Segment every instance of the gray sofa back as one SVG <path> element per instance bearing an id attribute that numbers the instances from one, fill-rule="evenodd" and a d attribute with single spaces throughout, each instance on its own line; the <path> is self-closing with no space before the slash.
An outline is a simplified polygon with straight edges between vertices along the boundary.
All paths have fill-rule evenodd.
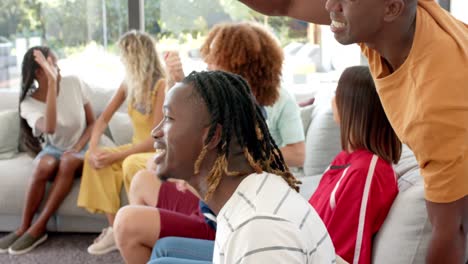
<path id="1" fill-rule="evenodd" d="M 300 193 L 308 200 L 317 187 L 323 173 L 337 154 L 341 151 L 340 136 L 339 126 L 334 122 L 331 104 L 331 100 L 334 94 L 333 88 L 329 87 L 320 89 L 315 95 L 315 100 L 313 104 L 309 106 L 301 108 L 301 116 L 304 128 L 305 136 L 306 154 L 302 174 L 296 174 L 302 182 L 300 189 Z"/>
<path id="2" fill-rule="evenodd" d="M 304 164 L 304 175 L 308 176 L 322 174 L 336 155 L 341 151 L 340 136 L 339 128 L 333 119 L 333 112 L 332 114 L 330 103 L 321 104 L 319 100 L 315 100 L 318 104 L 314 103 L 311 115 L 312 120 L 311 121 L 306 134 L 306 156 Z"/>

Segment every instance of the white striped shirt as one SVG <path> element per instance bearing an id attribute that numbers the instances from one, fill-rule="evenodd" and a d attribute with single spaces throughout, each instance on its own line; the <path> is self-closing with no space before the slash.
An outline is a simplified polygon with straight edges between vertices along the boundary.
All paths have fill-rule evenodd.
<path id="1" fill-rule="evenodd" d="M 220 211 L 217 218 L 218 226 L 216 236 L 213 262 L 221 264 L 226 263 L 232 264 L 247 263 L 335 263 L 336 259 L 333 244 L 323 223 L 318 215 L 305 199 L 296 192 L 279 176 L 273 174 L 264 173 L 260 174 L 251 174 L 242 181 L 232 196 Z"/>

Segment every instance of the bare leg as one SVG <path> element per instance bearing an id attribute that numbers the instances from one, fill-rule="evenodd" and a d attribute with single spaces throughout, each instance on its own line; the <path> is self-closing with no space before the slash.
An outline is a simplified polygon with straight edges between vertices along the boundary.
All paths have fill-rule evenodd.
<path id="1" fill-rule="evenodd" d="M 126 263 L 136 264 L 143 263 L 147 263 L 150 258 L 152 248 L 159 237 L 160 233 L 160 217 L 159 210 L 155 208 L 147 206 L 138 206 L 132 205 L 121 208 L 118 212 L 116 218 L 114 230 L 118 248 Z"/>
<path id="2" fill-rule="evenodd" d="M 53 176 L 58 166 L 59 162 L 53 157 L 49 155 L 45 155 L 37 161 L 29 187 L 27 192 L 26 197 L 25 205 L 23 211 L 22 224 L 16 232 L 19 235 L 21 235 L 28 230 L 30 226 L 35 213 L 36 213 L 42 200 L 44 196 L 46 184 L 49 179 Z"/>
<path id="3" fill-rule="evenodd" d="M 463 264 L 465 258 L 466 240 L 468 228 L 468 196 L 465 197 L 450 203 L 434 203 L 426 201 L 427 208 L 429 217 L 433 227 L 431 240 L 428 252 L 427 261 L 428 264 L 444 263 L 455 263 Z"/>
<path id="4" fill-rule="evenodd" d="M 108 221 L 110 227 L 111 225 L 111 228 L 114 224 L 114 223 L 116 216 L 115 214 L 105 213 L 107 214 L 105 214 Z"/>
<path id="5" fill-rule="evenodd" d="M 129 201 L 131 205 L 146 205 L 154 207 L 158 204 L 159 191 L 161 186 L 161 180 L 150 171 L 148 170 L 141 170 L 134 175 L 130 186 L 129 197 Z"/>
<path id="6" fill-rule="evenodd" d="M 75 173 L 78 168 L 83 165 L 83 160 L 75 157 L 71 154 L 65 153 L 61 158 L 58 171 L 50 192 L 46 203 L 44 209 L 41 214 L 37 221 L 28 231 L 32 236 L 36 237 L 44 233 L 46 228 L 47 223 L 51 216 L 58 208 L 67 195 L 70 191 L 72 187 Z"/>

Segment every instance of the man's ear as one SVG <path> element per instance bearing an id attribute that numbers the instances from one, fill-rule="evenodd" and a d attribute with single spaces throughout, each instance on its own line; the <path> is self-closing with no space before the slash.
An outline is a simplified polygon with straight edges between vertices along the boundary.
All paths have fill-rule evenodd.
<path id="1" fill-rule="evenodd" d="M 405 10 L 406 6 L 405 0 L 387 0 L 385 1 L 386 7 L 385 5 L 384 21 L 387 22 L 392 22 L 399 18 Z"/>
<path id="2" fill-rule="evenodd" d="M 212 138 L 211 139 L 206 146 L 210 150 L 217 148 L 217 147 L 221 141 L 222 137 L 222 127 L 219 123 L 218 125 L 217 123 L 215 131 Z M 205 130 L 204 137 L 204 142 L 206 141 L 210 128 L 208 128 Z"/>

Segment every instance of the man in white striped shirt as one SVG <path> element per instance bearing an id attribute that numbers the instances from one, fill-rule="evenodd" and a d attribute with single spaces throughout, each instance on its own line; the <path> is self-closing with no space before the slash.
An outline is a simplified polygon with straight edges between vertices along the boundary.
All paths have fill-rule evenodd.
<path id="1" fill-rule="evenodd" d="M 196 189 L 217 216 L 217 229 L 213 259 L 213 263 L 336 263 L 334 247 L 323 223 L 312 207 L 298 193 L 298 182 L 290 172 L 277 146 L 271 138 L 260 107 L 256 103 L 248 85 L 240 76 L 219 71 L 192 73 L 167 93 L 164 106 L 164 120 L 152 131 L 156 148 L 161 150 L 155 158 L 157 166 L 157 175 L 163 179 L 170 178 L 184 179 Z"/>
<path id="2" fill-rule="evenodd" d="M 332 242 L 325 227 L 320 218 L 312 207 L 278 175 L 267 173 L 252 174 L 245 178 L 221 210 L 217 218 L 218 225 L 213 258 L 213 263 L 332 263 L 335 258 Z"/>

